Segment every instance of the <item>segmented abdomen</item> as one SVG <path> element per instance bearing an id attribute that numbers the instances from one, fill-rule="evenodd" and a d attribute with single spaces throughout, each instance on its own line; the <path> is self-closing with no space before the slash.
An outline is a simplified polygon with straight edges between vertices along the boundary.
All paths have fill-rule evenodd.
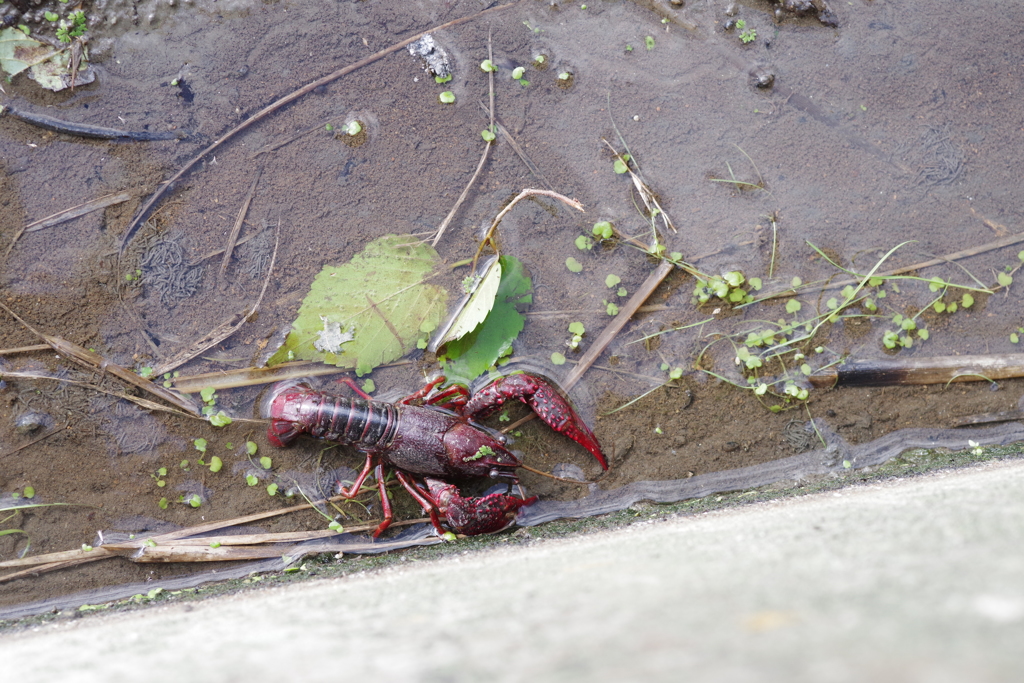
<path id="1" fill-rule="evenodd" d="M 287 406 L 295 417 L 294 421 L 305 432 L 315 437 L 347 445 L 352 445 L 361 450 L 373 450 L 389 446 L 396 433 L 399 417 L 397 406 L 389 403 L 340 396 L 319 392 L 308 391 L 302 394 L 298 405 Z"/>

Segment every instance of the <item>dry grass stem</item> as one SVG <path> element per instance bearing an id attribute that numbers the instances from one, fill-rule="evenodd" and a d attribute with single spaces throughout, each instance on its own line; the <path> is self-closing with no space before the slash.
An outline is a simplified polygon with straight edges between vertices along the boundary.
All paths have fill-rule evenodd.
<path id="1" fill-rule="evenodd" d="M 6 251 L 5 256 L 9 255 L 22 234 L 47 228 L 100 209 L 130 200 L 132 195 L 128 191 L 104 196 L 54 214 L 45 218 L 35 221 L 21 228 L 14 236 Z"/>

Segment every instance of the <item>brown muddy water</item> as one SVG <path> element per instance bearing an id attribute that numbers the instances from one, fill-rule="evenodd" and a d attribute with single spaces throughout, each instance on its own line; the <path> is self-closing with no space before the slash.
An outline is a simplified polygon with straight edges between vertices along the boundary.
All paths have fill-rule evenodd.
<path id="1" fill-rule="evenodd" d="M 156 187 L 212 141 L 271 102 L 333 71 L 426 29 L 481 10 L 480 2 L 281 2 L 151 5 L 123 15 L 115 4 L 92 7 L 94 83 L 54 95 L 21 76 L 3 84 L 5 102 L 69 121 L 130 130 L 183 131 L 182 140 L 151 142 L 84 140 L 0 118 L 0 246 L 10 250 L 0 266 L 1 301 L 39 330 L 72 341 L 129 368 L 157 365 L 252 303 L 262 288 L 278 222 L 283 237 L 259 314 L 227 340 L 180 368 L 182 376 L 255 365 L 291 322 L 316 273 L 326 264 L 344 262 L 375 238 L 389 233 L 429 235 L 441 222 L 471 177 L 482 153 L 488 80 L 478 65 L 494 49 L 496 113 L 543 177 L 535 176 L 502 137 L 438 249 L 449 265 L 473 255 L 480 230 L 521 188 L 550 186 L 587 207 L 582 216 L 546 200 L 522 203 L 501 223 L 501 247 L 529 266 L 536 292 L 515 356 L 559 379 L 611 319 L 607 302 L 621 304 L 656 269 L 656 262 L 622 241 L 580 251 L 574 242 L 601 219 L 645 243 L 651 234 L 627 175 L 616 175 L 606 141 L 630 152 L 678 231 L 661 230 L 665 246 L 704 273 L 762 277 L 765 292 L 819 281 L 798 296 L 732 310 L 723 303 L 694 304 L 694 277 L 675 270 L 571 393 L 612 459 L 587 515 L 642 499 L 666 500 L 877 463 L 914 444 L 954 448 L 1021 439 L 1018 426 L 959 434 L 942 430 L 966 415 L 1014 410 L 1024 390 L 1021 380 L 918 387 L 812 389 L 806 404 L 753 394 L 737 367 L 732 343 L 779 321 L 813 321 L 840 292 L 822 285 L 847 276 L 838 267 L 865 273 L 898 244 L 880 270 L 914 264 L 1021 233 L 1024 198 L 1018 187 L 1024 123 L 1020 101 L 1024 8 L 1014 3 L 905 0 L 834 2 L 838 29 L 809 17 L 775 16 L 768 1 L 734 3 L 755 38 L 745 45 L 727 25 L 729 1 L 699 0 L 682 7 L 656 2 L 523 3 L 433 35 L 454 63 L 452 82 L 440 86 L 406 50 L 398 51 L 296 100 L 217 149 L 173 188 L 119 258 L 119 245 L 132 218 Z M 0 369 L 58 379 L 7 378 L 0 394 L 0 501 L 8 508 L 31 486 L 34 503 L 69 503 L 21 511 L 4 521 L 0 560 L 75 549 L 132 533 L 139 536 L 294 505 L 281 494 L 298 486 L 313 495 L 361 457 L 306 440 L 288 451 L 271 447 L 261 425 L 238 421 L 226 428 L 149 411 L 70 381 L 119 385 L 62 361 L 52 352 L 5 353 Z M 839 359 L 1012 353 L 1024 320 L 1017 282 L 962 307 L 964 289 L 945 293 L 961 310 L 937 314 L 928 282 L 899 279 L 871 289 L 878 311 L 853 306 L 852 317 L 821 328 L 785 366 L 801 387 L 804 362 L 813 370 Z M 184 564 L 137 564 L 117 558 L 0 584 L 0 609 L 122 584 L 165 586 L 200 569 Z M 1019 266 L 1019 243 L 909 273 L 978 287 Z M 595 478 L 599 469 L 583 450 L 531 423 L 516 444 L 531 466 L 548 471 L 567 461 Z M 572 514 L 584 488 L 525 474 L 525 488 L 542 498 L 523 523 Z M 25 224 L 83 202 L 126 190 L 131 201 L 11 240 Z M 418 389 L 432 365 L 416 359 L 372 374 L 380 395 L 394 398 Z M 218 255 L 257 172 L 261 172 L 238 249 L 222 279 Z M 254 418 L 262 386 L 219 390 L 218 406 L 236 417 Z M 307 511 L 258 522 L 249 532 L 325 529 L 325 517 Z M 898 352 L 882 345 L 897 313 L 929 332 Z M 0 349 L 40 343 L 4 313 Z M 373 497 L 340 507 L 343 525 L 376 517 Z M 324 129 L 353 119 L 366 126 L 358 146 Z M 225 462 L 218 474 L 197 465 L 197 437 Z M 268 471 L 246 456 L 243 444 L 251 438 L 274 463 Z M 574 320 L 588 329 L 578 352 L 565 348 Z M 400 516 L 416 517 L 417 507 L 397 493 Z M 466 269 L 454 269 L 442 282 L 454 292 Z M 775 88 L 758 88 L 755 76 L 771 73 Z M 550 365 L 556 350 L 570 358 L 567 366 Z M 566 269 L 568 256 L 583 264 L 579 274 Z M 456 94 L 454 105 L 438 102 L 445 89 Z M 270 153 L 257 153 L 311 129 Z M 528 86 L 510 78 L 518 65 Z"/>

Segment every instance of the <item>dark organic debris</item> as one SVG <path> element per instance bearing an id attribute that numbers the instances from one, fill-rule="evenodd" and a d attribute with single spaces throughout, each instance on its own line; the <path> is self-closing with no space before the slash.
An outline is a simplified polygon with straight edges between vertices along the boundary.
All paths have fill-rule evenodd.
<path id="1" fill-rule="evenodd" d="M 191 265 L 185 257 L 185 251 L 181 244 L 183 233 L 177 232 L 161 236 L 150 245 L 141 261 L 142 271 L 142 283 L 159 294 L 162 302 L 168 306 L 172 306 L 182 299 L 190 297 L 198 291 L 203 271 L 202 265 Z"/>
<path id="2" fill-rule="evenodd" d="M 428 34 L 406 47 L 411 54 L 422 60 L 424 70 L 437 79 L 443 82 L 452 76 L 452 61 L 447 53 L 434 39 L 432 35 Z"/>
<path id="3" fill-rule="evenodd" d="M 964 154 L 959 148 L 955 146 L 946 130 L 930 126 L 926 126 L 920 138 L 921 159 L 917 178 L 918 184 L 931 185 L 949 184 L 956 180 L 962 173 L 964 169 Z"/>
<path id="4" fill-rule="evenodd" d="M 172 132 L 126 131 L 66 121 L 45 115 L 14 109 L 9 105 L 0 106 L 0 116 L 6 115 L 31 125 L 55 132 L 73 136 L 94 139 L 145 141 L 154 141 L 173 140 L 186 137 L 183 132 Z"/>
<path id="5" fill-rule="evenodd" d="M 238 248 L 238 254 L 242 270 L 254 279 L 260 279 L 266 271 L 271 261 L 274 246 L 273 239 L 273 231 L 266 228 Z"/>
<path id="6" fill-rule="evenodd" d="M 783 429 L 782 435 L 787 444 L 792 448 L 795 453 L 802 453 L 811 450 L 814 445 L 818 442 L 813 427 L 810 422 L 805 422 L 797 420 L 790 420 Z"/>
<path id="7" fill-rule="evenodd" d="M 777 6 L 775 12 L 779 20 L 787 13 L 798 16 L 815 15 L 823 25 L 838 28 L 838 19 L 835 14 L 824 0 L 775 0 Z"/>

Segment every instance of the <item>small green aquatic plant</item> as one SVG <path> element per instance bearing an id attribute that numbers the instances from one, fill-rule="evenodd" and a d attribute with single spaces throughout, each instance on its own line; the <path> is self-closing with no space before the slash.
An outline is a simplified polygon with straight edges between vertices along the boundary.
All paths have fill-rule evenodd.
<path id="1" fill-rule="evenodd" d="M 75 38 L 82 36 L 87 31 L 87 26 L 85 13 L 81 10 L 77 10 L 69 15 L 68 19 L 62 20 L 56 32 L 57 39 L 64 43 L 70 43 Z M 53 13 L 48 13 L 47 19 L 53 21 L 48 15 Z"/>

